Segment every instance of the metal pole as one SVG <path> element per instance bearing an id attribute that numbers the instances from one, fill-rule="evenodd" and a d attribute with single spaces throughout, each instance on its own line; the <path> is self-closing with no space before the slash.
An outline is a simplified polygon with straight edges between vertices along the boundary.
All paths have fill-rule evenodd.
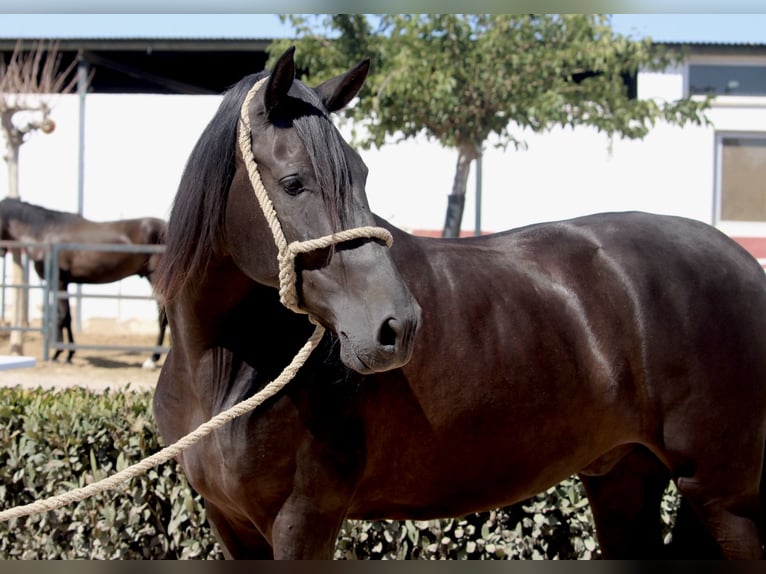
<path id="1" fill-rule="evenodd" d="M 43 310 L 42 327 L 43 349 L 42 361 L 48 361 L 50 357 L 50 335 L 54 332 L 51 327 L 52 314 L 51 306 L 52 260 L 51 246 L 50 244 L 45 247 L 44 268 L 43 295 Z"/>
<path id="2" fill-rule="evenodd" d="M 80 54 L 77 71 L 77 78 L 79 102 L 79 125 L 78 158 L 78 184 L 77 213 L 83 215 L 84 205 L 85 163 L 85 114 L 86 98 L 88 86 L 89 66 Z M 82 286 L 77 283 L 75 298 L 76 302 L 75 325 L 74 329 L 77 333 L 81 332 L 82 321 L 81 304 Z"/>
<path id="3" fill-rule="evenodd" d="M 84 203 L 84 150 L 85 128 L 85 111 L 88 77 L 88 63 L 80 57 L 77 70 L 77 85 L 79 100 L 78 164 L 78 207 L 77 212 L 82 215 Z"/>
<path id="4" fill-rule="evenodd" d="M 482 234 L 482 223 L 481 219 L 482 205 L 482 159 L 483 155 L 481 151 L 476 159 L 476 174 L 475 178 L 476 190 L 475 224 L 475 229 L 474 233 L 477 237 Z"/>
<path id="5" fill-rule="evenodd" d="M 5 320 L 6 291 L 7 265 L 5 256 L 3 256 L 2 271 L 2 290 L 0 293 L 0 322 L 4 322 Z"/>

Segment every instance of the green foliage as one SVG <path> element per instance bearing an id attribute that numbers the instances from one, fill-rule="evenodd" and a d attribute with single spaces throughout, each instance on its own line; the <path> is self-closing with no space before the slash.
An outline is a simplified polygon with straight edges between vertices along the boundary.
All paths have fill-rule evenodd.
<path id="1" fill-rule="evenodd" d="M 53 496 L 101 479 L 161 449 L 150 412 L 151 398 L 147 392 L 122 392 L 90 393 L 79 388 L 53 392 L 4 387 L 0 392 L 0 507 L 10 508 Z M 0 523 L 0 558 L 7 559 L 163 559 L 216 557 L 220 553 L 205 520 L 204 510 L 176 465 L 169 462 L 126 484 L 121 491 L 101 494 L 58 510 Z"/>
<path id="2" fill-rule="evenodd" d="M 0 388 L 0 508 L 6 509 L 47 498 L 100 479 L 161 449 L 151 414 L 151 393 L 134 391 L 94 393 L 79 389 L 53 391 Z M 55 511 L 0 523 L 0 559 L 217 559 L 223 557 L 207 523 L 201 500 L 191 489 L 176 464 L 167 463 L 130 482 L 117 492 L 105 493 Z M 521 504 L 460 518 L 424 521 L 345 521 L 337 541 L 335 556 L 339 559 L 587 559 L 599 557 L 590 511 L 581 484 L 574 477 Z M 662 516 L 668 526 L 678 504 L 674 493 L 670 491 L 663 502 Z"/>
<path id="3" fill-rule="evenodd" d="M 643 138 L 655 122 L 662 120 L 673 124 L 704 123 L 709 102 L 689 99 L 670 102 L 630 99 L 624 78 L 640 69 L 661 70 L 678 61 L 683 54 L 660 48 L 647 38 L 638 40 L 612 32 L 608 16 L 592 14 L 402 14 L 381 16 L 376 23 L 359 14 L 295 15 L 288 17 L 298 38 L 277 40 L 269 48 L 272 63 L 291 43 L 297 46 L 296 61 L 315 84 L 342 72 L 366 56 L 371 59 L 371 73 L 359 101 L 346 113 L 367 128 L 357 144 L 380 147 L 389 138 L 409 138 L 421 133 L 459 151 L 479 150 L 491 134 L 497 135 L 500 145 L 521 144 L 520 131 L 525 128 L 539 133 L 557 126 L 590 125 L 612 137 Z"/>
<path id="4" fill-rule="evenodd" d="M 424 521 L 346 522 L 340 534 L 336 550 L 336 558 L 367 559 L 489 560 L 508 559 L 593 559 L 599 556 L 589 507 L 579 480 L 570 479 L 523 503 L 487 512 L 473 514 L 462 518 Z"/>
<path id="5" fill-rule="evenodd" d="M 648 38 L 637 40 L 613 32 L 607 15 L 582 14 L 387 14 L 370 21 L 362 14 L 289 15 L 297 38 L 274 41 L 269 48 L 270 64 L 291 44 L 296 44 L 296 62 L 314 84 L 341 73 L 365 57 L 371 59 L 371 72 L 358 101 L 343 113 L 353 120 L 353 142 L 363 148 L 380 147 L 390 141 L 401 141 L 422 134 L 459 154 L 443 236 L 457 237 L 461 223 L 470 162 L 478 158 L 491 135 L 498 147 L 525 147 L 524 131 L 544 132 L 556 127 L 589 126 L 611 137 L 644 138 L 658 121 L 676 125 L 709 123 L 705 115 L 710 100 L 685 98 L 674 101 L 640 100 L 632 98 L 624 79 L 640 70 L 659 71 L 681 60 L 684 54 L 662 49 Z"/>

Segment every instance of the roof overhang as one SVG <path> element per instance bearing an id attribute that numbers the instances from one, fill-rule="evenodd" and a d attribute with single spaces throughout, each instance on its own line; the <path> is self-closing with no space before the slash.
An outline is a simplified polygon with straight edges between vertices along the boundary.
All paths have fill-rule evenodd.
<path id="1" fill-rule="evenodd" d="M 64 67 L 74 60 L 86 63 L 91 75 L 89 93 L 151 93 L 174 94 L 220 94 L 246 75 L 263 70 L 268 57 L 266 50 L 271 41 L 267 39 L 203 39 L 111 38 L 55 39 Z M 17 44 L 17 39 L 0 39 L 0 53 L 11 54 Z M 31 49 L 42 40 L 26 39 L 21 42 L 22 49 Z"/>

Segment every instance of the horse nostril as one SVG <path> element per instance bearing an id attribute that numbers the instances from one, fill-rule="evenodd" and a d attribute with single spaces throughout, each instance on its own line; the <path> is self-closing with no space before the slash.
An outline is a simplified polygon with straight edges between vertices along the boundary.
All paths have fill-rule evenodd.
<path id="1" fill-rule="evenodd" d="M 381 346 L 395 346 L 397 341 L 398 335 L 400 331 L 400 324 L 395 318 L 388 318 L 382 325 L 379 332 L 378 341 Z"/>

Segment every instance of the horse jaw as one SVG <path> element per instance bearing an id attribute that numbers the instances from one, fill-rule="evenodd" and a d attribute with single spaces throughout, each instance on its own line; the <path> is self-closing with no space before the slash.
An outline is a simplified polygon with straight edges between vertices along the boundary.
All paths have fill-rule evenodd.
<path id="1" fill-rule="evenodd" d="M 361 374 L 372 374 L 402 367 L 410 361 L 421 320 L 421 308 L 398 273 L 387 253 L 381 251 L 382 247 L 372 244 L 337 254 L 332 259 L 353 259 L 339 268 L 332 265 L 319 270 L 302 270 L 302 302 L 306 311 L 337 336 L 340 346 L 340 358 L 344 365 Z"/>

